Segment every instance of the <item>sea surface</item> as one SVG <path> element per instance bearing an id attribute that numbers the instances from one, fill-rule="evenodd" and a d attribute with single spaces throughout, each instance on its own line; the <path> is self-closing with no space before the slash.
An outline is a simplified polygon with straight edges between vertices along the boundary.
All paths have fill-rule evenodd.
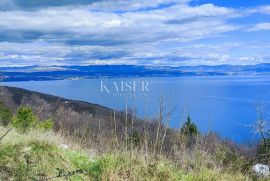
<path id="1" fill-rule="evenodd" d="M 270 110 L 270 76 L 252 75 L 254 76 L 220 76 L 198 77 L 176 77 L 124 78 L 100 78 L 81 80 L 40 81 L 14 82 L 1 83 L 1 85 L 7 85 L 59 96 L 71 99 L 80 100 L 98 104 L 118 110 L 125 110 L 126 106 L 132 110 L 134 108 L 139 117 L 147 119 L 158 117 L 161 106 L 165 117 L 164 121 L 168 121 L 171 127 L 178 128 L 186 119 L 189 114 L 192 121 L 196 123 L 200 131 L 204 133 L 211 131 L 217 132 L 222 137 L 231 139 L 237 142 L 246 143 L 256 140 L 256 134 L 249 125 L 256 123 L 256 103 L 263 103 L 266 117 Z"/>

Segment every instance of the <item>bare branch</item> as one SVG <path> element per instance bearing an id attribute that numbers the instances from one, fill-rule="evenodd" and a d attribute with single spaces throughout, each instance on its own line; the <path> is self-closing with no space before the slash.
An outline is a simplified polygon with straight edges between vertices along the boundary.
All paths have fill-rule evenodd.
<path id="1" fill-rule="evenodd" d="M 11 128 L 10 128 L 4 133 L 5 134 L 0 137 L 0 141 L 13 129 Z"/>

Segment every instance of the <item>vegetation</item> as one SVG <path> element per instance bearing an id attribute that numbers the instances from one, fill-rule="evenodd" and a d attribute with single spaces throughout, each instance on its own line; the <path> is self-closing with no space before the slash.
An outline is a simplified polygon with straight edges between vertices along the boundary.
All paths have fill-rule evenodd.
<path id="1" fill-rule="evenodd" d="M 266 137 L 268 138 L 265 138 L 265 140 L 260 142 L 257 148 L 257 152 L 258 156 L 259 157 L 261 162 L 266 164 L 270 164 L 270 137 Z"/>
<path id="2" fill-rule="evenodd" d="M 101 154 L 94 157 L 89 156 L 90 149 L 83 149 L 81 150 L 79 146 L 72 143 L 58 134 L 51 132 L 41 132 L 32 130 L 25 134 L 20 133 L 13 130 L 0 142 L 0 180 L 11 180 L 11 179 L 24 181 L 27 180 L 40 180 L 48 178 L 57 178 L 57 180 L 64 180 L 68 177 L 71 180 L 77 181 L 78 180 L 111 180 L 115 181 L 122 180 L 203 180 L 244 180 L 248 177 L 240 173 L 235 173 L 215 168 L 207 167 L 206 163 L 201 163 L 205 158 L 202 152 L 196 154 L 197 163 L 187 155 L 183 155 L 181 161 L 188 162 L 197 169 L 188 168 L 184 169 L 178 166 L 168 159 L 161 157 L 155 160 L 150 158 L 144 159 L 147 155 L 137 152 L 130 155 L 131 151 L 115 150 L 114 152 Z M 63 149 L 58 145 L 69 142 L 73 146 L 67 150 Z M 0 132 L 3 133 L 6 129 L 1 127 Z"/>
<path id="3" fill-rule="evenodd" d="M 32 128 L 36 126 L 37 122 L 37 118 L 33 113 L 31 109 L 32 108 L 26 107 L 20 107 L 17 112 L 15 116 L 12 119 L 11 123 L 13 127 L 22 132 L 25 133 L 31 129 Z"/>
<path id="4" fill-rule="evenodd" d="M 0 125 L 5 126 L 6 126 L 10 123 L 12 116 L 12 114 L 8 107 L 6 107 L 6 105 L 4 103 L 0 102 Z"/>
<path id="5" fill-rule="evenodd" d="M 49 119 L 42 121 L 37 124 L 37 128 L 43 131 L 48 131 L 53 129 L 54 125 L 54 123 L 52 119 Z"/>
<path id="6" fill-rule="evenodd" d="M 38 128 L 45 131 L 49 130 L 53 128 L 53 123 L 52 119 L 50 119 L 43 121 L 39 121 L 36 115 L 35 115 L 30 107 L 21 107 L 23 106 L 19 107 L 17 113 L 13 116 L 11 121 L 11 125 L 19 131 L 23 133 L 25 133 L 31 129 L 34 128 Z"/>
<path id="7" fill-rule="evenodd" d="M 192 122 L 190 117 L 188 114 L 187 120 L 181 128 L 181 133 L 184 135 L 192 137 L 193 136 L 197 136 L 199 133 L 197 126 L 196 127 L 195 123 Z"/>
<path id="8" fill-rule="evenodd" d="M 270 164 L 270 132 L 268 119 L 267 114 L 265 110 L 265 106 L 264 102 L 258 101 L 260 102 L 256 102 L 256 106 L 257 118 L 256 123 L 253 125 L 248 125 L 253 127 L 254 131 L 260 135 L 261 139 L 258 145 L 257 146 L 257 160 L 258 160 L 262 163 L 266 164 Z"/>
<path id="9" fill-rule="evenodd" d="M 165 118 L 164 114 L 160 113 L 160 117 L 157 124 L 153 124 L 152 130 L 145 128 L 143 133 L 139 132 L 133 128 L 133 121 L 125 121 L 123 135 L 119 135 L 116 128 L 108 134 L 99 127 L 97 133 L 90 134 L 82 129 L 77 131 L 70 132 L 66 135 L 66 130 L 59 130 L 55 133 L 52 129 L 54 125 L 52 120 L 41 121 L 31 108 L 20 106 L 12 118 L 10 124 L 5 127 L 0 126 L 0 180 L 34 181 L 53 180 L 61 180 L 81 181 L 89 180 L 98 181 L 109 180 L 113 181 L 124 180 L 136 180 L 176 181 L 180 180 L 187 181 L 199 181 L 220 180 L 224 181 L 239 180 L 264 180 L 267 178 L 259 178 L 255 176 L 250 172 L 252 164 L 251 160 L 243 154 L 238 153 L 241 149 L 219 138 L 215 134 L 211 133 L 204 135 L 200 134 L 198 129 L 189 116 L 187 120 L 179 130 L 170 130 L 167 126 L 162 124 Z M 182 140 L 188 138 L 188 142 Z M 130 129 L 128 123 L 130 123 Z"/>

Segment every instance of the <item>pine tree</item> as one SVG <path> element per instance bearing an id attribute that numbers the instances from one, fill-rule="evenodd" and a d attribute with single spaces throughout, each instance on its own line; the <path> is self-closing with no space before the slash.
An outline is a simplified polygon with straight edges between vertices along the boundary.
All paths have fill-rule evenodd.
<path id="1" fill-rule="evenodd" d="M 195 123 L 192 122 L 190 117 L 188 114 L 187 120 L 181 128 L 181 133 L 184 135 L 191 137 L 198 135 L 199 133 L 198 129 Z"/>
<path id="2" fill-rule="evenodd" d="M 35 115 L 30 107 L 25 107 L 21 106 L 17 111 L 16 115 L 13 117 L 11 122 L 12 126 L 18 130 L 19 131 L 25 133 L 31 129 L 32 128 L 36 126 L 37 124 L 38 119 L 36 115 Z"/>

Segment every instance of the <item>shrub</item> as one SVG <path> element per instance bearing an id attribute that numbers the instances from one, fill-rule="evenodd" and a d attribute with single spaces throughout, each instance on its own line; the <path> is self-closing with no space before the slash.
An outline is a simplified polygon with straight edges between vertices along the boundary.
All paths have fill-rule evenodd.
<path id="1" fill-rule="evenodd" d="M 180 138 L 180 139 L 182 143 L 185 143 L 185 146 L 189 147 L 194 146 L 195 143 L 198 135 L 199 133 L 197 126 L 191 121 L 190 116 L 189 117 L 188 115 L 187 120 L 180 129 L 180 136 L 179 134 Z"/>
<path id="2" fill-rule="evenodd" d="M 137 131 L 133 131 L 135 132 L 127 139 L 128 147 L 132 148 L 140 146 L 141 139 L 138 132 Z"/>
<path id="3" fill-rule="evenodd" d="M 266 138 L 265 141 L 266 142 L 262 141 L 260 142 L 257 149 L 258 159 L 262 162 L 266 164 L 269 164 L 270 162 L 270 137 L 268 138 Z"/>
<path id="4" fill-rule="evenodd" d="M 33 113 L 31 108 L 29 107 L 19 107 L 16 114 L 13 117 L 11 122 L 12 126 L 22 133 L 26 133 L 28 131 L 32 128 L 36 126 L 37 124 L 38 119 L 37 118 Z"/>
<path id="5" fill-rule="evenodd" d="M 54 123 L 52 119 L 48 119 L 43 121 L 39 121 L 38 117 L 35 115 L 30 107 L 24 107 L 22 106 L 18 108 L 17 112 L 14 117 L 13 115 L 11 122 L 11 125 L 19 131 L 23 133 L 29 132 L 28 131 L 32 128 L 34 128 L 39 129 L 43 131 L 47 131 L 53 129 L 54 125 Z"/>
<path id="6" fill-rule="evenodd" d="M 10 110 L 4 103 L 0 102 L 0 125 L 5 126 L 6 126 L 10 123 L 12 116 L 12 114 Z"/>
<path id="7" fill-rule="evenodd" d="M 52 119 L 47 119 L 49 120 L 42 121 L 38 123 L 38 127 L 40 130 L 47 131 L 52 130 L 54 126 L 54 123 Z"/>
<path id="8" fill-rule="evenodd" d="M 198 135 L 199 133 L 197 126 L 196 127 L 195 123 L 192 122 L 190 117 L 188 114 L 187 120 L 181 128 L 181 130 L 180 130 L 183 135 L 191 137 Z"/>

